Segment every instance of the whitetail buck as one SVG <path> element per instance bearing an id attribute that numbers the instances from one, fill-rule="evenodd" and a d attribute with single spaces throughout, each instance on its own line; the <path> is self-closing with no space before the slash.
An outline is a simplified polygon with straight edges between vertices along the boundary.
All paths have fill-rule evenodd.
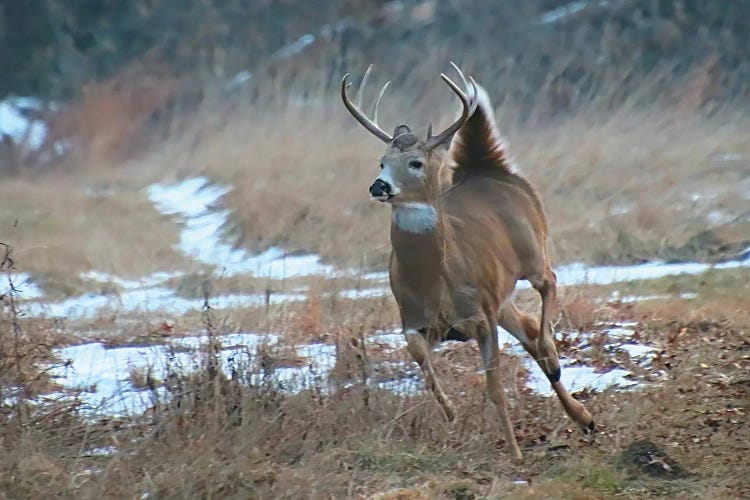
<path id="1" fill-rule="evenodd" d="M 372 108 L 372 120 L 360 110 L 362 91 L 370 70 L 364 75 L 355 106 L 347 94 L 349 74 L 343 77 L 341 93 L 345 106 L 364 127 L 388 145 L 380 161 L 381 171 L 370 188 L 372 198 L 392 205 L 392 217 L 390 235 L 392 247 L 389 270 L 391 288 L 399 307 L 408 350 L 423 371 L 426 385 L 436 398 L 449 422 L 455 419 L 455 409 L 436 378 L 430 359 L 431 348 L 438 342 L 449 339 L 478 341 L 485 371 L 489 398 L 495 405 L 507 443 L 515 458 L 521 458 L 499 372 L 498 324 L 518 339 L 548 377 L 567 414 L 585 430 L 594 430 L 592 417 L 582 404 L 571 396 L 560 381 L 561 371 L 554 342 L 551 321 L 556 299 L 556 277 L 550 266 L 546 248 L 547 224 L 541 201 L 533 187 L 515 172 L 506 157 L 487 92 L 470 77 L 468 82 L 458 68 L 451 63 L 460 76 L 465 91 L 444 74 L 440 76 L 463 103 L 460 118 L 434 137 L 429 126 L 426 139 L 420 139 L 405 125 L 398 125 L 391 136 L 377 125 L 377 108 L 388 84 L 382 88 Z M 519 279 L 527 279 L 542 296 L 541 329 L 533 317 L 519 312 L 509 299 Z"/>

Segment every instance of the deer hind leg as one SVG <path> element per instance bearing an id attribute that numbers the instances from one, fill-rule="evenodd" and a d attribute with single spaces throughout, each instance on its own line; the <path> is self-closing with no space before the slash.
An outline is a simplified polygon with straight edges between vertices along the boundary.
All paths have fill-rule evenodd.
<path id="1" fill-rule="evenodd" d="M 560 380 L 561 371 L 557 354 L 551 332 L 551 327 L 547 341 L 542 341 L 545 334 L 539 327 L 533 317 L 522 313 L 511 302 L 507 302 L 501 307 L 498 317 L 498 322 L 501 327 L 510 333 L 520 341 L 526 351 L 535 359 L 550 381 L 552 386 L 568 416 L 585 430 L 594 430 L 594 424 L 593 419 L 582 403 L 578 401 L 570 395 Z"/>
<path id="2" fill-rule="evenodd" d="M 454 405 L 445 393 L 437 380 L 430 358 L 430 347 L 427 341 L 419 331 L 412 329 L 405 329 L 405 334 L 407 342 L 407 350 L 420 367 L 424 375 L 426 388 L 432 393 L 442 409 L 447 422 L 451 422 L 455 420 L 456 411 Z"/>
<path id="3" fill-rule="evenodd" d="M 482 328 L 478 333 L 478 340 L 483 363 L 485 370 L 488 396 L 495 406 L 506 441 L 515 459 L 522 460 L 522 454 L 517 442 L 513 426 L 509 414 L 508 400 L 501 380 L 499 368 L 499 349 L 496 326 L 494 318 L 487 322 L 486 328 Z"/>
<path id="4" fill-rule="evenodd" d="M 560 379 L 560 368 L 557 355 L 552 327 L 552 320 L 556 303 L 556 276 L 552 270 L 547 266 L 541 278 L 534 279 L 530 279 L 532 286 L 540 293 L 542 301 L 540 328 L 540 332 L 536 339 L 537 361 L 552 383 Z"/>

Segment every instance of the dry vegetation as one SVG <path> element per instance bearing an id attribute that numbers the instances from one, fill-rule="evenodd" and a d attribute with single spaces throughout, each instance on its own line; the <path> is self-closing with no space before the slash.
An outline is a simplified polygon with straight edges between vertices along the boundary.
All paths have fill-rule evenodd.
<path id="1" fill-rule="evenodd" d="M 748 420 L 750 324 L 747 271 L 722 271 L 677 281 L 700 294 L 696 300 L 651 301 L 633 305 L 611 303 L 599 320 L 637 320 L 640 340 L 659 349 L 653 365 L 667 373 L 661 382 L 635 392 L 578 393 L 597 416 L 600 431 L 591 439 L 574 431 L 554 398 L 542 398 L 527 391 L 517 358 L 506 356 L 503 364 L 513 403 L 513 421 L 527 459 L 519 465 L 509 461 L 480 378 L 474 371 L 478 354 L 473 344 L 451 346 L 437 354 L 436 365 L 460 409 L 458 423 L 448 426 L 442 422 L 438 408 L 426 393 L 402 397 L 362 384 L 363 376 L 376 377 L 373 363 L 383 355 L 376 348 L 362 349 L 361 336 L 393 320 L 374 307 L 356 303 L 345 309 L 313 296 L 284 317 L 293 342 L 339 342 L 339 365 L 333 376 L 352 385 L 328 394 L 325 383 L 293 396 L 280 391 L 273 378 L 251 382 L 240 366 L 231 380 L 217 372 L 209 349 L 197 373 L 163 381 L 172 400 L 159 402 L 143 416 L 90 419 L 74 405 L 25 399 L 45 390 L 40 362 L 52 362 L 51 348 L 62 339 L 51 339 L 49 324 L 15 319 L 12 294 L 4 297 L 0 380 L 23 397 L 4 400 L 0 489 L 7 498 L 45 497 L 50 491 L 81 498 L 150 496 L 160 498 L 556 498 L 661 497 L 738 498 L 747 488 Z M 304 362 L 286 350 L 262 348 L 257 354 L 272 366 L 295 366 Z M 202 321 L 209 333 L 229 326 L 210 312 Z M 653 452 L 627 452 L 629 444 L 646 440 L 657 447 Z M 155 387 L 146 374 L 134 371 L 133 379 L 147 390 Z M 574 296 L 579 303 L 596 296 L 591 290 Z M 571 356 L 574 346 L 561 342 L 560 351 Z"/>
<path id="2" fill-rule="evenodd" d="M 510 104 L 496 110 L 516 163 L 540 189 L 549 214 L 557 263 L 579 260 L 596 263 L 635 262 L 656 257 L 671 259 L 704 259 L 730 256 L 746 243 L 750 222 L 747 206 L 750 144 L 744 131 L 749 126 L 747 117 L 725 108 L 708 117 L 692 108 L 655 105 L 648 109 L 626 102 L 607 112 L 594 106 L 532 126 L 519 123 Z M 368 200 L 367 188 L 376 174 L 380 145 L 357 129 L 345 113 L 336 92 L 305 90 L 302 83 L 283 98 L 277 85 L 264 84 L 246 96 L 231 97 L 234 109 L 228 111 L 214 101 L 205 104 L 186 126 L 187 130 L 162 143 L 157 151 L 130 162 L 116 172 L 89 169 L 83 181 L 105 188 L 113 185 L 124 198 L 132 200 L 131 191 L 157 179 L 201 174 L 235 187 L 222 201 L 232 212 L 226 236 L 240 245 L 257 252 L 273 245 L 319 253 L 327 260 L 343 265 L 384 268 L 389 247 L 385 211 Z M 421 129 L 430 119 L 451 117 L 453 101 L 431 88 L 395 87 L 384 108 L 383 124 L 404 120 Z M 62 249 L 96 262 L 96 247 Z M 306 84 L 314 89 L 322 85 L 314 71 Z M 35 230 L 33 218 L 26 231 L 41 233 L 39 238 L 49 238 L 47 231 Z M 90 208 L 68 204 L 71 215 Z M 483 79 L 481 66 L 472 72 L 481 83 Z M 426 95 L 412 101 L 413 95 L 424 90 Z M 442 113 L 424 111 L 436 105 Z M 303 102 L 297 97 L 304 90 L 307 97 Z M 126 266 L 129 259 L 113 259 Z M 139 221 L 138 227 L 156 227 Z M 149 244 L 158 231 L 148 234 Z M 252 103 L 270 101 L 262 107 Z"/>
<path id="3" fill-rule="evenodd" d="M 510 29 L 503 37 L 516 38 L 517 58 L 506 58 L 470 36 L 436 42 L 433 30 L 423 37 L 431 3 L 424 2 L 400 23 L 370 1 L 365 4 L 382 15 L 363 28 L 356 13 L 353 42 L 339 33 L 287 62 L 260 62 L 250 83 L 231 92 L 214 79 L 178 79 L 128 68 L 80 93 L 51 126 L 50 140 L 72 139 L 71 154 L 44 172 L 27 169 L 0 179 L 0 239 L 15 246 L 15 271 L 28 271 L 50 300 L 90 292 L 117 295 L 117 285 L 82 278 L 80 272 L 95 270 L 135 279 L 156 271 L 182 270 L 187 274 L 163 283 L 185 299 L 227 294 L 273 294 L 305 289 L 306 301 L 221 310 L 212 317 L 198 311 L 175 317 L 167 312 L 119 314 L 116 307 L 89 321 L 24 320 L 23 306 L 3 278 L 0 301 L 0 498 L 40 498 L 55 494 L 80 498 L 358 498 L 415 499 L 672 497 L 737 498 L 749 491 L 750 275 L 747 270 L 711 271 L 700 276 L 561 289 L 558 332 L 595 332 L 602 321 L 636 320 L 639 339 L 661 350 L 652 362 L 666 373 L 664 380 L 636 392 L 580 392 L 602 427 L 592 439 L 573 431 L 555 400 L 534 395 L 524 386 L 525 371 L 515 356 L 503 357 L 518 437 L 527 458 L 521 465 L 509 462 L 476 368 L 478 356 L 474 344 L 454 346 L 437 354 L 436 366 L 461 411 L 458 423 L 447 426 L 428 394 L 398 396 L 365 383 L 387 376 L 374 368 L 387 354 L 363 341 L 369 334 L 398 324 L 396 305 L 390 297 L 350 300 L 341 291 L 378 285 L 378 281 L 354 278 L 269 280 L 246 275 L 222 277 L 178 252 L 179 220 L 159 214 L 144 194 L 146 185 L 202 175 L 233 188 L 220 202 L 232 212 L 224 231 L 227 239 L 254 252 L 274 246 L 317 253 L 340 267 L 384 269 L 389 249 L 387 209 L 369 202 L 367 189 L 376 174 L 381 145 L 362 132 L 341 106 L 337 86 L 343 70 L 358 75 L 372 59 L 379 79 L 395 79 L 380 116 L 384 128 L 403 120 L 418 130 L 449 120 L 457 105 L 436 78 L 451 57 L 490 89 L 511 156 L 541 192 L 551 222 L 554 262 L 625 263 L 651 259 L 712 260 L 733 257 L 750 244 L 750 123 L 744 101 L 733 94 L 746 68 L 729 73 L 711 58 L 678 74 L 675 61 L 645 72 L 642 33 L 624 31 L 590 42 L 595 23 L 563 32 Z M 114 346 L 154 344 L 203 330 L 216 334 L 250 331 L 280 333 L 286 344 L 255 353 L 271 367 L 305 364 L 289 346 L 320 342 L 338 347 L 332 393 L 322 386 L 291 396 L 272 378 L 257 384 L 218 373 L 209 351 L 195 375 L 154 382 L 147 371 L 133 370 L 131 380 L 148 393 L 161 383 L 169 395 L 143 415 L 119 418 L 86 414 L 78 404 L 38 396 L 57 389 L 47 375 L 56 347 L 75 340 L 98 340 Z M 658 38 L 666 53 L 678 50 L 687 27 L 667 27 Z M 623 363 L 600 349 L 585 360 L 604 370 Z M 655 443 L 662 451 L 630 456 L 622 451 L 641 439 Z M 581 356 L 570 336 L 560 333 L 559 349 L 571 358 Z M 661 296 L 635 304 L 612 300 L 612 293 Z M 519 292 L 516 301 L 526 310 L 538 310 L 537 294 Z M 609 47 L 617 57 L 599 65 L 599 52 Z M 498 29 L 488 15 L 476 33 Z M 397 55 L 389 52 L 393 40 L 402 40 Z M 518 25 L 538 14 L 530 7 Z M 554 61 L 542 68 L 535 57 Z"/>
<path id="4" fill-rule="evenodd" d="M 172 270 L 187 262 L 183 255 L 172 248 L 179 240 L 178 229 L 170 218 L 161 215 L 141 193 L 120 191 L 111 195 L 106 192 L 97 192 L 77 179 L 53 176 L 40 178 L 4 180 L 0 185 L 0 197 L 7 208 L 0 213 L 0 222 L 3 239 L 14 246 L 19 270 L 35 273 L 37 280 L 42 283 L 56 281 L 77 291 L 76 279 L 81 272 L 92 270 L 111 272 L 123 276 L 138 277 L 157 271 Z"/>

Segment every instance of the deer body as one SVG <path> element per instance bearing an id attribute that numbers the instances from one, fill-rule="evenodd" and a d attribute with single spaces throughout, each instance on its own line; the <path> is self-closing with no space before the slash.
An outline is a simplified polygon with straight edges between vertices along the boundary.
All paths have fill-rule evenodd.
<path id="1" fill-rule="evenodd" d="M 437 380 L 430 361 L 430 347 L 445 339 L 476 340 L 479 344 L 486 376 L 488 395 L 496 407 L 504 434 L 514 456 L 520 459 L 521 455 L 508 413 L 508 404 L 499 374 L 498 324 L 515 336 L 543 369 L 568 414 L 584 428 L 593 428 L 593 421 L 583 405 L 570 396 L 560 382 L 560 368 L 553 340 L 550 320 L 555 300 L 555 276 L 550 267 L 546 252 L 547 226 L 541 202 L 530 184 L 513 171 L 506 159 L 487 93 L 472 80 L 470 85 L 459 71 L 466 93 L 445 76 L 441 75 L 463 102 L 462 116 L 440 135 L 421 140 L 404 125 L 397 126 L 392 136 L 385 133 L 348 101 L 345 76 L 342 92 L 345 104 L 359 121 L 388 145 L 381 161 L 381 173 L 370 188 L 372 197 L 392 206 L 391 239 L 392 249 L 389 268 L 390 285 L 400 311 L 408 350 L 424 372 L 426 386 L 434 395 L 450 422 L 455 418 L 455 408 Z M 518 311 L 509 299 L 519 279 L 528 279 L 542 296 L 541 329 L 533 318 Z"/>

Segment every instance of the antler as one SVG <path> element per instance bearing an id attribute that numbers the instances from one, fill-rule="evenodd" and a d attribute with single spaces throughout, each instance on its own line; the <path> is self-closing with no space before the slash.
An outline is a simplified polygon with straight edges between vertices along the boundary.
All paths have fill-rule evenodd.
<path id="1" fill-rule="evenodd" d="M 442 132 L 436 136 L 432 136 L 431 132 L 432 126 L 428 127 L 428 132 L 425 147 L 430 150 L 451 139 L 454 134 L 466 123 L 477 107 L 477 92 L 476 83 L 470 75 L 468 82 L 462 71 L 451 61 L 451 66 L 455 69 L 466 89 L 466 91 L 471 93 L 471 97 L 461 90 L 457 84 L 452 81 L 449 77 L 442 73 L 440 75 L 443 80 L 459 97 L 463 105 L 462 114 L 455 122 Z"/>
<path id="2" fill-rule="evenodd" d="M 386 82 L 381 89 L 375 102 L 372 108 L 373 119 L 368 118 L 367 115 L 360 110 L 362 94 L 371 70 L 373 66 L 370 65 L 364 75 L 356 99 L 358 104 L 354 105 L 348 97 L 347 88 L 352 85 L 348 80 L 350 76 L 349 72 L 342 78 L 341 96 L 346 107 L 355 118 L 368 130 L 384 142 L 389 143 L 394 139 L 387 133 L 381 129 L 377 123 L 378 107 L 383 96 L 391 81 Z"/>

